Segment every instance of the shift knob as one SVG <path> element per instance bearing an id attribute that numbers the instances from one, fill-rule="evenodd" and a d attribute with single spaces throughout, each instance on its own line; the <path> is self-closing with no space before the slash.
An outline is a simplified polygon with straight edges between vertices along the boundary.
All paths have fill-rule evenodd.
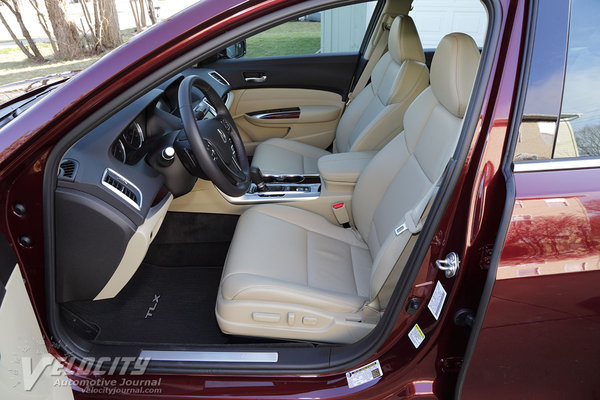
<path id="1" fill-rule="evenodd" d="M 250 177 L 252 182 L 256 184 L 258 191 L 263 192 L 267 190 L 267 189 L 261 170 L 257 167 L 254 166 L 250 168 Z"/>

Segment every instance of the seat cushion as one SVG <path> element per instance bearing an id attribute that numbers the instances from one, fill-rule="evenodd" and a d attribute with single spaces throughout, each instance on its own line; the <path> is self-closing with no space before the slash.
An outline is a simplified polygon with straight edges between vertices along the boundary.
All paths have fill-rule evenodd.
<path id="1" fill-rule="evenodd" d="M 256 150 L 253 158 L 252 165 L 260 168 L 263 174 L 279 175 L 284 174 L 319 174 L 317 163 L 319 158 L 330 153 L 325 150 L 299 142 L 291 140 L 275 138 L 267 140 L 259 145 Z"/>
<path id="2" fill-rule="evenodd" d="M 334 225 L 321 216 L 305 210 L 279 205 L 265 205 L 251 208 L 243 214 L 238 223 L 225 265 L 221 281 L 221 294 L 225 300 L 253 300 L 296 304 L 333 312 L 351 313 L 360 311 L 369 296 L 369 282 L 372 261 L 366 245 L 354 231 Z"/>

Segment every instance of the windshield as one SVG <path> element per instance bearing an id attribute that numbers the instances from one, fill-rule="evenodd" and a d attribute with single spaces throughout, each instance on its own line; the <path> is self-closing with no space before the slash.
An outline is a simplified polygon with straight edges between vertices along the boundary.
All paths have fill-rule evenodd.
<path id="1" fill-rule="evenodd" d="M 29 96 L 21 100 L 0 109 L 0 129 L 6 125 L 36 103 L 36 102 L 61 85 L 54 85 L 44 89 L 44 90 L 32 96 Z"/>

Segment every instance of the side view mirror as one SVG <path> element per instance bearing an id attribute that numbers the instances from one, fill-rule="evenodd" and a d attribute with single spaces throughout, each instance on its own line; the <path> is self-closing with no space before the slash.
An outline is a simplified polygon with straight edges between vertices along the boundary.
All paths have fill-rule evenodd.
<path id="1" fill-rule="evenodd" d="M 246 40 L 243 40 L 226 48 L 219 53 L 220 58 L 235 59 L 245 56 L 246 52 Z"/>

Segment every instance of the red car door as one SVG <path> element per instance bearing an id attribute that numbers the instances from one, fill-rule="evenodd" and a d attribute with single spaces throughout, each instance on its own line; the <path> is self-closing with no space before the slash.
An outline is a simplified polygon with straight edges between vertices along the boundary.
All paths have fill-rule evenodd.
<path id="1" fill-rule="evenodd" d="M 505 160 L 510 165 L 515 197 L 512 212 L 505 216 L 508 229 L 501 256 L 488 287 L 493 288 L 476 343 L 472 337 L 472 355 L 462 392 L 463 398 L 596 398 L 600 392 L 596 362 L 600 356 L 600 298 L 597 293 L 600 280 L 600 165 L 597 135 L 599 103 L 594 79 L 588 79 L 597 72 L 600 43 L 596 38 L 596 22 L 592 17 L 600 9 L 595 2 L 574 0 L 569 11 L 569 2 L 556 3 L 540 2 L 533 11 L 535 19 L 527 48 L 530 62 L 524 70 L 521 92 L 527 91 L 519 118 L 514 125 L 514 158 Z"/>

